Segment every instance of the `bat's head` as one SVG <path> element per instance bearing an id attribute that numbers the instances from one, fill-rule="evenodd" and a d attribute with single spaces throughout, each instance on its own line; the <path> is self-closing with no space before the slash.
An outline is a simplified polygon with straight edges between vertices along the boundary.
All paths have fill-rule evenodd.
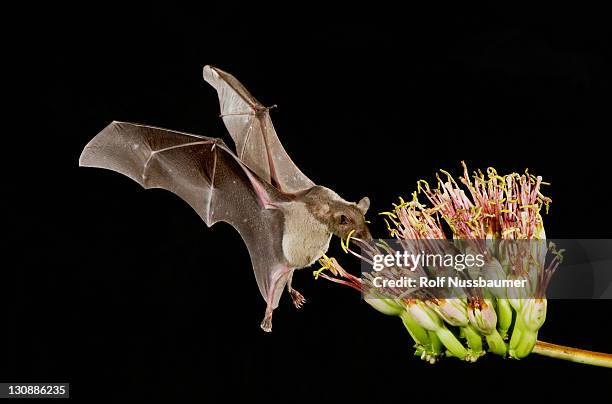
<path id="1" fill-rule="evenodd" d="M 329 226 L 332 233 L 344 239 L 352 232 L 352 236 L 358 238 L 368 241 L 372 239 L 371 235 L 369 231 L 365 217 L 370 204 L 369 197 L 363 197 L 358 203 L 345 202 L 332 205 L 331 220 Z"/>
<path id="2" fill-rule="evenodd" d="M 370 204 L 369 198 L 365 197 L 356 203 L 346 201 L 339 196 L 333 191 L 321 186 L 315 186 L 307 195 L 305 201 L 310 210 L 318 220 L 326 224 L 331 232 L 338 237 L 345 238 L 352 232 L 352 237 L 363 239 L 368 241 L 372 239 L 365 217 Z"/>

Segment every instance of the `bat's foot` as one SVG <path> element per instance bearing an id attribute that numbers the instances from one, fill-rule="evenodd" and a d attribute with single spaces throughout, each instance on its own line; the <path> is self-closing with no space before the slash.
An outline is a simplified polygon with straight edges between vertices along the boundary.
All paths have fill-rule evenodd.
<path id="1" fill-rule="evenodd" d="M 306 301 L 304 297 L 301 293 L 294 289 L 291 289 L 288 291 L 292 299 L 294 306 L 299 310 Z"/>
<path id="2" fill-rule="evenodd" d="M 272 312 L 270 311 L 271 312 L 266 311 L 266 313 L 260 325 L 263 331 L 267 332 L 271 332 L 272 330 Z"/>

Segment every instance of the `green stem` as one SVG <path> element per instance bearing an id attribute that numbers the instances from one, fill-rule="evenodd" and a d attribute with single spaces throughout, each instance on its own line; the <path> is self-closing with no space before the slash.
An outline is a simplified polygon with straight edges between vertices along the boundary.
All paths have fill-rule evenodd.
<path id="1" fill-rule="evenodd" d="M 497 302 L 498 330 L 502 338 L 505 338 L 510 327 L 512 322 L 512 309 L 510 304 L 507 299 L 503 299 L 499 298 Z"/>
<path id="2" fill-rule="evenodd" d="M 492 333 L 485 336 L 488 346 L 490 351 L 501 356 L 505 356 L 507 347 L 498 331 L 494 330 Z"/>
<path id="3" fill-rule="evenodd" d="M 401 311 L 400 317 L 405 327 L 417 345 L 425 347 L 430 344 L 430 339 L 426 330 L 416 323 L 416 322 L 410 315 L 407 311 Z"/>
<path id="4" fill-rule="evenodd" d="M 532 351 L 537 339 L 537 331 L 532 331 L 525 328 L 522 331 L 521 338 L 520 342 L 516 348 L 515 348 L 512 356 L 517 359 L 521 359 L 528 356 Z"/>
<path id="5" fill-rule="evenodd" d="M 429 351 L 435 355 L 438 356 L 442 354 L 442 344 L 436 333 L 432 331 L 427 331 L 429 338 L 431 342 L 429 347 Z"/>
<path id="6" fill-rule="evenodd" d="M 520 342 L 522 336 L 523 330 L 522 331 L 523 327 L 521 316 L 517 313 L 512 331 L 512 333 L 509 345 L 511 353 L 512 352 L 517 348 Z"/>
<path id="7" fill-rule="evenodd" d="M 452 355 L 463 360 L 467 354 L 467 350 L 450 330 L 445 326 L 443 326 L 437 330 L 436 334 L 439 339 L 444 345 Z"/>
<path id="8" fill-rule="evenodd" d="M 478 332 L 469 324 L 462 328 L 469 348 L 478 356 L 482 353 L 482 338 Z"/>
<path id="9" fill-rule="evenodd" d="M 610 354 L 596 352 L 563 346 L 545 342 L 537 341 L 533 349 L 533 353 L 558 359 L 567 360 L 573 362 L 603 367 L 612 368 L 612 355 Z"/>

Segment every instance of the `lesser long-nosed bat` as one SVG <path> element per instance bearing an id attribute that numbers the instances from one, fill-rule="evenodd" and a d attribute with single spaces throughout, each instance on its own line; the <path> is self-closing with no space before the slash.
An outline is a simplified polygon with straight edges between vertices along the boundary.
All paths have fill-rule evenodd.
<path id="1" fill-rule="evenodd" d="M 222 118 L 236 146 L 236 152 L 232 151 L 222 140 L 132 123 L 112 122 L 86 145 L 79 159 L 80 166 L 98 167 L 117 171 L 133 179 L 145 188 L 163 188 L 175 193 L 191 205 L 209 227 L 220 221 L 227 222 L 237 229 L 248 248 L 258 286 L 267 304 L 264 318 L 261 324 L 262 330 L 271 331 L 273 310 L 277 307 L 283 290 L 286 285 L 295 306 L 299 308 L 306 299 L 292 287 L 293 270 L 311 265 L 327 251 L 332 233 L 345 238 L 353 229 L 355 237 L 371 239 L 364 217 L 369 205 L 367 196 L 356 203 L 347 202 L 330 189 L 315 184 L 300 171 L 286 153 L 275 132 L 268 109 L 259 103 L 235 77 L 215 67 L 205 66 L 203 78 L 217 90 Z"/>

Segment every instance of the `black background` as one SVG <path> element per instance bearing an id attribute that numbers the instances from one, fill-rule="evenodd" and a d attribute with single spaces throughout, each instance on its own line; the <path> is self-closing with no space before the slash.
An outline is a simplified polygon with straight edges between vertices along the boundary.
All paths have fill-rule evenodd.
<path id="1" fill-rule="evenodd" d="M 111 120 L 126 120 L 230 140 L 218 115 L 217 93 L 201 79 L 202 65 L 213 64 L 236 75 L 265 105 L 279 104 L 271 117 L 289 154 L 309 177 L 354 201 L 367 194 L 372 200 L 371 217 L 375 236 L 386 234 L 375 213 L 387 209 L 400 195 L 409 196 L 419 178 L 430 178 L 439 167 L 458 173 L 463 159 L 474 169 L 493 165 L 500 171 L 529 169 L 553 184 L 547 191 L 554 201 L 545 223 L 550 238 L 610 238 L 609 189 L 610 42 L 606 14 L 597 9 L 450 9 L 441 5 L 428 9 L 343 9 L 291 7 L 279 8 L 254 4 L 250 7 L 102 6 L 29 9 L 8 37 L 20 75 L 8 77 L 20 90 L 12 103 L 24 108 L 5 138 L 16 143 L 2 154 L 10 168 L 4 182 L 9 200 L 17 205 L 8 212 L 10 248 L 3 310 L 5 359 L 0 361 L 2 381 L 69 381 L 73 397 L 82 401 L 127 396 L 134 402 L 162 397 L 169 402 L 222 401 L 235 397 L 319 400 L 337 395 L 348 400 L 373 398 L 375 402 L 450 397 L 487 400 L 505 397 L 525 398 L 603 389 L 595 380 L 607 371 L 533 356 L 521 361 L 502 360 L 489 355 L 474 365 L 450 359 L 432 367 L 413 357 L 409 337 L 398 320 L 381 315 L 362 302 L 355 291 L 312 278 L 310 268 L 297 273 L 294 280 L 309 302 L 297 313 L 285 296 L 275 313 L 273 334 L 265 334 L 258 328 L 265 307 L 251 273 L 248 255 L 236 231 L 223 223 L 209 230 L 183 201 L 162 190 L 145 191 L 129 179 L 108 171 L 76 168 L 82 147 Z M 609 301 L 550 301 L 548 318 L 539 335 L 542 340 L 610 352 Z M 336 239 L 330 252 L 356 269 L 358 262 L 342 255 Z"/>

